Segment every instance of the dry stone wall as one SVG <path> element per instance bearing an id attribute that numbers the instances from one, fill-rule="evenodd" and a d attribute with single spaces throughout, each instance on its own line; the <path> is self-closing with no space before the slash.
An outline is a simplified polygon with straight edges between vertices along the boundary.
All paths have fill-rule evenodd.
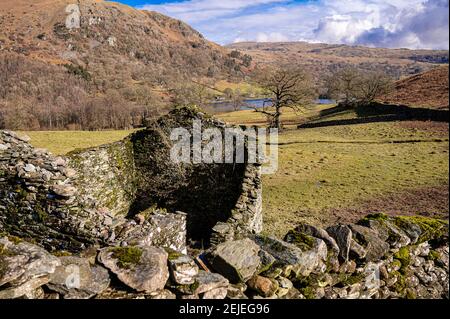
<path id="1" fill-rule="evenodd" d="M 41 299 L 46 298 L 85 299 L 89 298 L 108 299 L 308 299 L 387 299 L 408 298 L 413 299 L 448 298 L 449 269 L 448 222 L 424 217 L 390 217 L 380 214 L 368 216 L 356 224 L 337 225 L 324 229 L 303 223 L 285 235 L 284 240 L 257 235 L 225 242 L 202 252 L 186 254 L 144 243 L 125 246 L 92 247 L 77 254 L 57 257 L 32 243 L 10 236 L 0 238 L 0 298 L 24 298 Z M 79 276 L 76 288 L 67 284 L 69 276 L 74 276 L 74 269 Z"/>
<path id="2" fill-rule="evenodd" d="M 134 199 L 135 193 L 135 170 L 133 152 L 133 145 L 128 137 L 122 141 L 87 150 L 74 151 L 67 155 L 68 160 L 68 165 L 77 172 L 74 182 L 78 190 L 78 196 L 88 208 L 97 208 L 108 213 L 112 216 L 126 216 Z"/>
<path id="3" fill-rule="evenodd" d="M 198 119 L 206 127 L 226 128 L 224 124 L 193 109 L 178 109 L 161 118 L 157 123 L 118 142 L 85 150 L 77 150 L 65 156 L 55 157 L 47 151 L 33 148 L 27 138 L 23 138 L 12 132 L 0 131 L 0 231 L 24 238 L 31 238 L 50 250 L 62 250 L 79 251 L 90 245 L 137 244 L 158 245 L 185 252 L 188 237 L 208 244 L 213 233 L 223 236 L 213 236 L 216 244 L 237 234 L 259 233 L 262 228 L 262 192 L 259 166 L 251 164 L 191 164 L 177 165 L 170 161 L 171 142 L 168 138 L 171 129 L 179 127 L 192 128 L 192 121 Z M 227 234 L 216 231 L 222 223 L 227 225 Z"/>

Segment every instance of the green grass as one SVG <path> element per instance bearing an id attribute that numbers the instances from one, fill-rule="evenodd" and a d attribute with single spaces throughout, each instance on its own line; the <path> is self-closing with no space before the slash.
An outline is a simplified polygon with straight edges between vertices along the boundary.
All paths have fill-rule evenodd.
<path id="1" fill-rule="evenodd" d="M 76 149 L 93 147 L 121 140 L 130 134 L 134 132 L 134 130 L 125 130 L 121 131 L 40 131 L 18 132 L 27 135 L 31 138 L 31 143 L 34 147 L 47 149 L 55 155 L 63 155 Z"/>
<path id="2" fill-rule="evenodd" d="M 267 125 L 266 117 L 264 114 L 255 112 L 254 110 L 244 110 L 242 111 L 232 112 L 220 114 L 218 117 L 225 121 L 229 123 L 249 125 Z M 333 105 L 311 105 L 304 108 L 300 111 L 296 111 L 287 108 L 283 110 L 283 113 L 281 117 L 282 122 L 288 127 L 293 127 L 291 126 L 306 118 L 309 118 L 314 116 L 318 116 L 320 111 L 335 106 Z"/>
<path id="3" fill-rule="evenodd" d="M 297 141 L 302 143 L 283 145 L 279 147 L 279 171 L 274 175 L 263 176 L 264 198 L 265 232 L 281 236 L 298 223 L 305 220 L 317 224 L 326 223 L 328 217 L 322 214 L 329 209 L 350 207 L 359 201 L 369 200 L 374 197 L 393 192 L 423 187 L 436 186 L 448 184 L 448 142 L 435 143 L 435 142 L 397 144 L 387 143 L 374 144 L 361 142 L 349 135 L 339 133 L 343 129 L 329 128 L 305 129 L 280 135 L 280 143 Z M 367 131 L 370 138 L 370 128 L 378 124 L 365 124 L 352 128 L 351 132 L 357 131 L 358 138 Z M 318 140 L 333 140 L 356 142 L 358 143 L 325 143 L 307 142 Z"/>
<path id="4" fill-rule="evenodd" d="M 404 128 L 399 123 L 391 122 L 298 129 L 284 131 L 279 138 L 279 169 L 276 174 L 263 176 L 264 232 L 281 237 L 303 220 L 317 225 L 328 224 L 330 217 L 327 212 L 332 209 L 345 209 L 374 198 L 389 194 L 422 188 L 448 185 L 449 160 L 448 153 L 449 144 L 447 134 L 412 128 Z M 326 119 L 346 119 L 356 117 L 353 111 L 347 111 Z M 226 120 L 238 117 L 238 122 L 242 122 L 241 111 L 221 116 Z M 247 113 L 245 119 L 251 122 L 251 115 L 255 120 L 258 115 Z M 401 141 L 405 143 L 392 143 Z"/>

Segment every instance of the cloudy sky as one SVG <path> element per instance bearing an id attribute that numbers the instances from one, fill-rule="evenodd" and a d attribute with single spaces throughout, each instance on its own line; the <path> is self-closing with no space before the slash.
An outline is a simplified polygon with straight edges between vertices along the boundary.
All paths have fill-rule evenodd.
<path id="1" fill-rule="evenodd" d="M 210 40 L 223 44 L 244 41 L 301 41 L 350 44 L 359 44 L 368 46 L 398 48 L 403 47 L 412 48 L 449 49 L 449 0 L 177 0 L 117 0 L 141 9 L 154 10 L 175 18 L 185 21 L 205 35 Z"/>

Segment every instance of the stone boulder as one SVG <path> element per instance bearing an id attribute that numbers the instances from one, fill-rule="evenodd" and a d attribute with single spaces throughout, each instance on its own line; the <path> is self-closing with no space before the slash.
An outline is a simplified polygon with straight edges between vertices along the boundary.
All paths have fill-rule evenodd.
<path id="1" fill-rule="evenodd" d="M 11 241 L 5 237 L 0 239 L 0 291 L 1 289 L 0 298 L 17 298 L 31 293 L 49 281 L 49 275 L 55 272 L 56 268 L 61 264 L 60 260 L 46 251 L 42 248 L 33 244 L 23 241 Z M 2 290 L 6 286 L 8 287 Z"/>
<path id="2" fill-rule="evenodd" d="M 359 245 L 363 246 L 366 251 L 365 260 L 369 262 L 373 261 L 377 261 L 383 258 L 390 249 L 390 245 L 385 241 L 380 238 L 377 232 L 367 227 L 359 225 L 351 224 L 349 226 L 353 233 L 353 238 Z"/>
<path id="3" fill-rule="evenodd" d="M 47 286 L 50 289 L 57 292 L 66 299 L 87 299 L 99 294 L 108 288 L 110 281 L 109 273 L 106 269 L 100 266 L 91 266 L 89 260 L 83 258 L 71 256 L 59 257 L 62 265 L 57 267 L 54 273 L 50 275 L 50 280 Z"/>
<path id="4" fill-rule="evenodd" d="M 198 275 L 199 269 L 194 260 L 189 256 L 181 254 L 171 251 L 169 254 L 169 267 L 172 280 L 177 284 L 183 285 L 187 285 L 195 283 L 195 277 Z"/>
<path id="5" fill-rule="evenodd" d="M 168 260 L 168 253 L 163 249 L 155 247 L 129 246 L 131 247 L 110 247 L 102 249 L 98 256 L 99 262 L 116 274 L 121 281 L 128 286 L 136 290 L 149 293 L 164 289 L 166 283 L 169 278 L 169 273 L 167 264 Z"/>
<path id="6" fill-rule="evenodd" d="M 292 243 L 288 243 L 272 237 L 259 236 L 258 235 L 254 237 L 256 243 L 264 250 L 275 257 L 277 265 L 288 267 L 292 269 L 297 275 L 306 276 L 315 271 L 323 271 L 327 257 L 327 247 L 324 241 L 315 238 L 313 245 L 308 250 L 306 247 L 300 248 Z"/>
<path id="7" fill-rule="evenodd" d="M 357 224 L 359 224 L 369 228 L 376 232 L 379 238 L 384 241 L 388 242 L 392 248 L 400 248 L 408 245 L 411 243 L 411 239 L 407 235 L 405 232 L 400 229 L 393 223 L 387 220 L 378 220 L 364 219 Z"/>
<path id="8" fill-rule="evenodd" d="M 311 249 L 313 246 L 319 244 L 321 239 L 327 246 L 328 251 L 327 262 L 327 266 L 332 270 L 337 272 L 339 268 L 339 261 L 338 259 L 340 251 L 339 247 L 336 242 L 324 229 L 303 223 L 297 227 L 293 230 L 292 230 L 285 236 L 284 240 L 291 243 L 305 247 L 307 249 Z"/>
<path id="9" fill-rule="evenodd" d="M 219 245 L 212 251 L 209 257 L 213 269 L 227 278 L 233 283 L 244 282 L 251 278 L 258 270 L 261 264 L 261 259 L 259 255 L 260 247 L 250 239 L 246 238 L 241 240 L 226 242 Z"/>
<path id="10" fill-rule="evenodd" d="M 255 276 L 254 276 L 247 282 L 248 288 L 254 291 L 258 294 L 263 297 L 270 297 L 274 296 L 277 291 L 279 287 L 279 283 L 274 279 L 268 278 L 261 276 L 257 275 Z"/>
<path id="11" fill-rule="evenodd" d="M 346 262 L 349 260 L 349 256 L 352 242 L 352 231 L 348 226 L 344 225 L 334 225 L 336 226 L 331 226 L 327 228 L 327 232 L 335 241 L 339 248 L 339 256 L 342 262 Z"/>

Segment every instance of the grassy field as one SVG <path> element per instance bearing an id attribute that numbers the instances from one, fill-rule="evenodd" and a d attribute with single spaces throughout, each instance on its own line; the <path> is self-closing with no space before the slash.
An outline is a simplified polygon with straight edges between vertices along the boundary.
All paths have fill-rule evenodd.
<path id="1" fill-rule="evenodd" d="M 282 132 L 279 138 L 279 169 L 276 174 L 264 176 L 263 180 L 265 233 L 281 236 L 301 221 L 305 221 L 319 225 L 353 221 L 368 213 L 378 212 L 440 216 L 448 217 L 448 186 L 449 160 L 448 123 L 409 121 L 384 123 L 375 123 L 296 129 L 294 124 L 303 122 L 305 118 L 314 118 L 322 109 L 333 106 L 316 106 L 308 109 L 302 115 L 287 111 L 284 116 L 288 129 Z M 64 154 L 74 149 L 94 146 L 118 140 L 131 133 L 131 131 L 107 131 L 105 132 L 26 132 L 32 139 L 32 144 L 38 147 L 46 148 L 56 154 Z M 220 115 L 225 121 L 238 124 L 263 124 L 265 119 L 258 114 L 248 110 Z M 356 117 L 354 111 L 345 111 L 315 121 L 328 120 L 347 119 Z"/>
<path id="2" fill-rule="evenodd" d="M 281 119 L 285 126 L 289 128 L 298 124 L 305 120 L 319 115 L 321 111 L 329 108 L 335 105 L 310 105 L 298 111 L 295 111 L 291 109 L 285 109 L 282 114 Z M 266 125 L 267 123 L 265 115 L 261 113 L 257 113 L 253 110 L 245 110 L 243 111 L 231 112 L 218 115 L 221 119 L 229 123 L 237 124 L 252 125 Z"/>
<path id="3" fill-rule="evenodd" d="M 279 140 L 279 171 L 274 175 L 263 176 L 265 233 L 281 236 L 302 220 L 318 225 L 354 221 L 369 213 L 378 212 L 448 216 L 448 169 L 449 161 L 448 124 L 425 122 L 409 121 L 407 122 L 375 123 L 322 127 L 302 129 L 288 129 L 281 134 Z M 260 123 L 262 116 L 249 110 L 221 115 L 224 120 L 241 124 Z M 345 111 L 319 120 L 334 120 L 356 118 L 354 111 Z M 321 106 L 316 109 L 311 109 L 303 116 L 312 117 L 325 106 Z M 284 120 L 292 121 L 300 119 L 287 113 Z"/>
<path id="4" fill-rule="evenodd" d="M 31 142 L 34 147 L 47 149 L 55 155 L 62 155 L 67 153 L 76 149 L 93 147 L 109 143 L 120 140 L 132 133 L 132 130 L 126 130 L 122 131 L 47 131 L 40 131 L 18 132 L 27 135 L 31 138 Z"/>

